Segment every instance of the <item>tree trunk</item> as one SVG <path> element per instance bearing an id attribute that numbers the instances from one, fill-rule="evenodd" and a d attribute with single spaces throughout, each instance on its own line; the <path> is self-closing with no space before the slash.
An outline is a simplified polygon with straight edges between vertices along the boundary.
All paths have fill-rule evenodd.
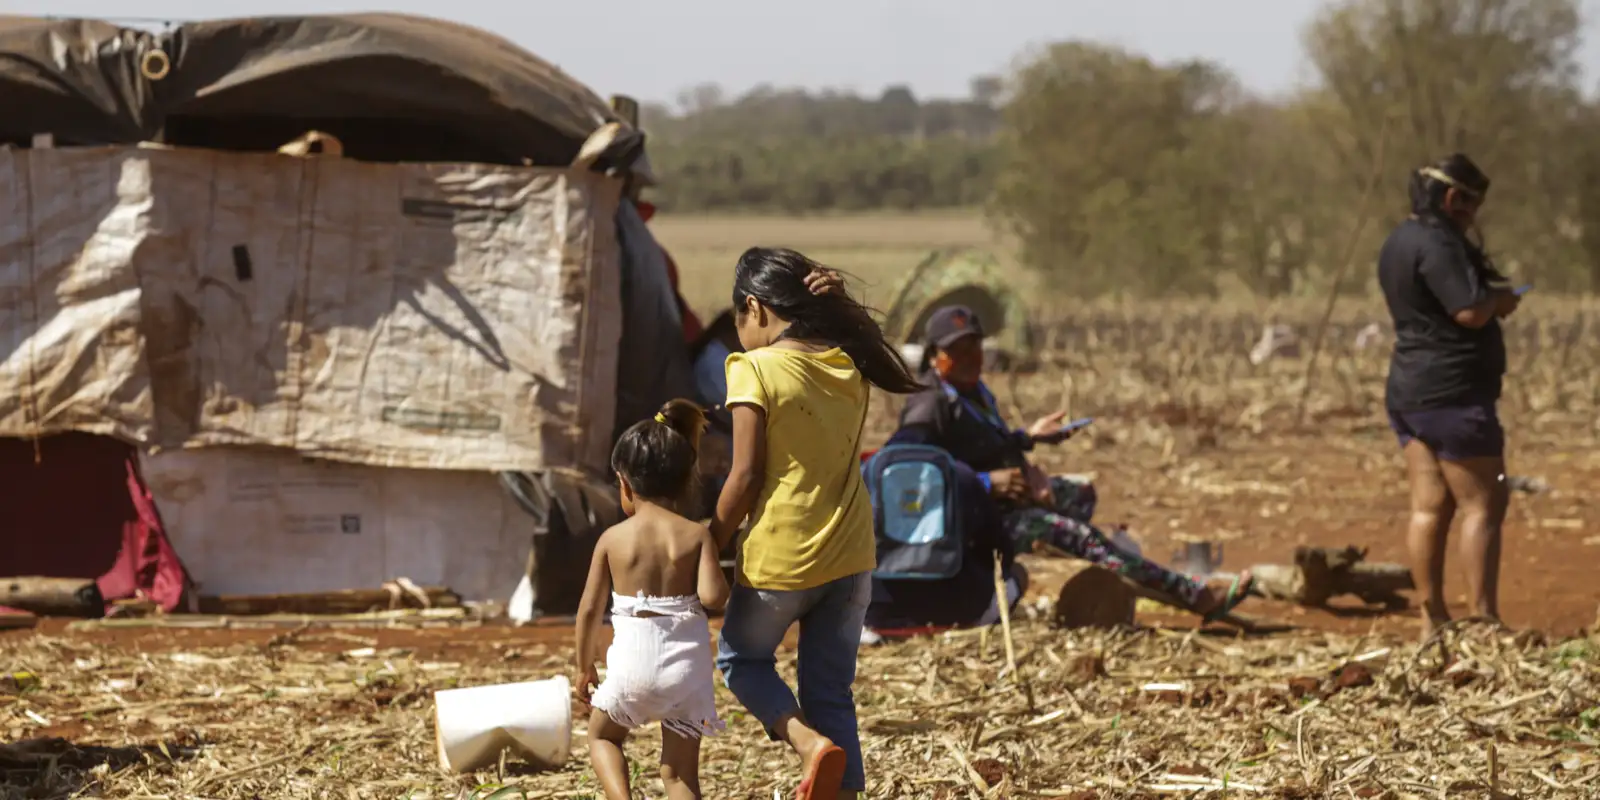
<path id="1" fill-rule="evenodd" d="M 1285 600 L 1308 606 L 1323 606 L 1332 598 L 1345 595 L 1355 595 L 1368 604 L 1381 604 L 1397 607 L 1404 606 L 1404 601 L 1397 592 L 1415 588 L 1411 572 L 1405 565 L 1390 563 L 1364 563 L 1365 550 L 1351 547 L 1341 549 L 1301 547 L 1296 549 L 1294 566 L 1267 564 L 1251 566 L 1251 570 L 1256 578 L 1256 590 L 1266 598 Z"/>
<path id="2" fill-rule="evenodd" d="M 297 594 L 201 596 L 199 600 L 199 613 L 241 616 L 252 616 L 274 614 L 354 614 L 377 610 L 424 607 L 418 599 L 402 589 L 395 591 L 384 589 L 366 589 Z M 426 608 L 452 608 L 461 606 L 461 598 L 447 587 L 419 587 L 427 598 Z"/>
<path id="3" fill-rule="evenodd" d="M 1065 582 L 1057 599 L 1053 621 L 1057 627 L 1068 629 L 1131 626 L 1134 622 L 1137 597 L 1132 588 L 1117 574 L 1097 566 L 1089 566 Z"/>
<path id="4" fill-rule="evenodd" d="M 0 605 L 44 616 L 98 618 L 104 615 L 104 604 L 95 581 L 91 579 L 25 576 L 0 579 Z"/>

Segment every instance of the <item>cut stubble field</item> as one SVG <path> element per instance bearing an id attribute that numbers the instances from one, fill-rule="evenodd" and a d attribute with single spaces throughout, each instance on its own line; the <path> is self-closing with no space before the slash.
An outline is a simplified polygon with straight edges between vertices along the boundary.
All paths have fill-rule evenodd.
<path id="1" fill-rule="evenodd" d="M 1388 343 L 1357 348 L 1358 331 L 1374 321 L 1387 329 L 1387 315 L 1376 297 L 1341 297 L 1332 316 L 1318 363 L 1306 390 L 1311 343 L 1326 306 L 1325 296 L 1272 300 L 1249 297 L 1161 301 L 1087 300 L 1051 292 L 1019 270 L 1014 276 L 1029 298 L 1043 365 L 1033 374 L 990 376 L 997 394 L 1017 423 L 1060 408 L 1098 420 L 1089 433 L 1041 457 L 1053 469 L 1095 475 L 1101 496 L 1100 520 L 1127 523 L 1148 553 L 1166 559 L 1183 540 L 1224 541 L 1226 569 L 1288 561 L 1296 545 L 1369 547 L 1371 560 L 1402 561 L 1406 498 L 1402 461 L 1381 407 Z M 1503 409 L 1510 436 L 1510 472 L 1541 480 L 1547 489 L 1515 497 L 1505 537 L 1504 612 L 1509 624 L 1569 633 L 1595 622 L 1600 589 L 1586 565 L 1600 557 L 1600 510 L 1589 495 L 1600 482 L 1600 348 L 1588 333 L 1600 315 L 1595 299 L 1533 295 L 1506 327 L 1512 364 Z M 652 225 L 679 265 L 686 297 L 701 314 L 727 307 L 735 258 L 752 243 L 790 246 L 854 275 L 868 303 L 885 303 L 898 278 L 939 246 L 991 247 L 1006 261 L 1006 249 L 975 212 L 802 218 L 661 216 Z M 1282 610 L 1293 622 L 1353 631 L 1370 625 L 1409 629 L 1411 618 Z M 1246 356 L 1267 324 L 1288 324 L 1300 338 L 1302 352 L 1253 366 Z M 895 398 L 877 397 L 872 430 L 880 442 L 894 426 Z M 1464 583 L 1452 569 L 1448 582 L 1455 602 L 1464 602 Z"/>
<path id="2" fill-rule="evenodd" d="M 1596 622 L 1600 510 L 1591 493 L 1600 482 L 1600 351 L 1587 333 L 1600 307 L 1591 299 L 1532 297 L 1506 328 L 1513 367 L 1502 409 L 1511 435 L 1510 470 L 1543 486 L 1514 499 L 1505 542 L 1504 616 L 1521 634 L 1469 627 L 1448 632 L 1441 647 L 1417 648 L 1414 618 L 1348 603 L 1327 611 L 1253 600 L 1240 610 L 1295 630 L 1263 637 L 1197 630 L 1193 620 L 1140 606 L 1141 630 L 1066 632 L 1049 627 L 1049 604 L 1072 564 L 1026 556 L 1037 581 L 1015 618 L 1014 670 L 1001 631 L 964 632 L 863 649 L 857 691 L 873 798 L 1037 797 L 1094 800 L 1172 796 L 1293 798 L 1600 797 L 1600 640 L 1581 631 Z M 571 673 L 569 628 L 474 623 L 425 628 L 255 630 L 63 629 L 0 633 L 0 668 L 34 673 L 37 685 L 0 682 L 0 741 L 32 740 L 28 750 L 0 746 L 0 799 L 60 797 L 595 798 L 579 715 L 572 761 L 549 773 L 513 761 L 464 777 L 434 767 L 431 691 Z M 1126 523 L 1147 554 L 1166 559 L 1186 539 L 1224 542 L 1224 569 L 1288 561 L 1297 545 L 1369 546 L 1371 560 L 1401 561 L 1406 500 L 1402 464 L 1380 408 L 1387 347 L 1355 347 L 1356 331 L 1384 316 L 1371 298 L 1342 299 L 1309 389 L 1306 352 L 1252 365 L 1246 355 L 1265 323 L 1286 323 L 1309 339 L 1326 300 L 1086 301 L 1030 289 L 1042 360 L 1035 373 L 990 376 L 999 400 L 1017 422 L 1057 409 L 1097 419 L 1085 435 L 1040 456 L 1049 469 L 1093 475 L 1100 493 L 1099 520 Z M 975 214 L 823 218 L 659 218 L 652 224 L 679 264 L 687 298 L 702 313 L 726 306 L 733 260 L 749 244 L 790 245 L 859 277 L 868 300 L 881 303 L 898 276 L 938 246 L 992 244 Z M 718 706 L 731 725 L 703 751 L 707 797 L 765 798 L 793 791 L 795 765 L 718 683 Z M 658 734 L 652 725 L 630 743 L 643 797 L 661 796 L 653 778 Z M 898 401 L 875 396 L 869 445 L 881 442 L 893 428 Z M 1464 583 L 1452 566 L 1448 585 L 1460 613 Z"/>

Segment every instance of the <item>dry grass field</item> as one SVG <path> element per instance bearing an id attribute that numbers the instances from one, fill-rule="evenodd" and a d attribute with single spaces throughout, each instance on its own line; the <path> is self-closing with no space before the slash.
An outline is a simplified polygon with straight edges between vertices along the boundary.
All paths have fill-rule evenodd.
<path id="1" fill-rule="evenodd" d="M 1058 632 L 1045 621 L 1065 564 L 1030 557 L 1038 581 L 1016 622 L 1016 671 L 1010 671 L 999 631 L 962 633 L 863 650 L 858 695 L 874 798 L 1385 798 L 1600 798 L 1600 638 L 1592 638 L 1600 592 L 1593 573 L 1600 553 L 1600 351 L 1592 332 L 1600 313 L 1595 301 L 1532 295 L 1506 329 L 1513 367 L 1502 409 L 1511 435 L 1511 471 L 1538 488 L 1514 498 L 1505 543 L 1504 613 L 1515 633 L 1468 627 L 1450 631 L 1439 647 L 1417 648 L 1412 617 L 1343 601 L 1324 611 L 1254 600 L 1240 610 L 1293 630 L 1264 637 L 1197 630 L 1193 620 L 1141 607 L 1139 631 Z M 472 776 L 447 776 L 434 766 L 430 690 L 570 672 L 566 630 L 468 622 L 441 627 L 279 631 L 82 629 L 0 634 L 0 669 L 31 671 L 38 683 L 0 680 L 0 741 L 36 740 L 30 751 L 0 749 L 0 798 L 594 798 L 581 735 L 564 769 L 540 773 L 514 761 Z M 1372 300 L 1343 299 L 1308 389 L 1309 342 L 1325 301 L 1086 302 L 1032 293 L 1043 352 L 1039 371 L 991 377 L 995 391 L 1017 421 L 1060 408 L 1098 419 L 1085 435 L 1041 456 L 1048 467 L 1095 476 L 1103 522 L 1125 522 L 1148 554 L 1165 559 L 1186 539 L 1224 542 L 1224 569 L 1287 560 L 1297 544 L 1370 547 L 1372 560 L 1400 561 L 1405 499 L 1401 463 L 1380 407 L 1387 346 L 1355 347 L 1357 331 L 1384 316 Z M 684 292 L 702 312 L 725 304 L 733 258 L 752 242 L 794 246 L 858 276 L 873 301 L 933 246 L 991 241 L 972 214 L 796 219 L 662 217 L 653 225 L 682 268 Z M 718 686 L 730 732 L 705 748 L 706 797 L 764 799 L 792 792 L 794 766 Z M 1288 324 L 1302 335 L 1303 351 L 1253 366 L 1246 355 L 1266 323 Z M 636 738 L 640 797 L 661 797 L 650 763 L 656 748 L 653 728 Z M 894 424 L 894 399 L 876 400 L 872 434 L 880 441 Z M 1450 591 L 1459 604 L 1463 584 L 1452 570 Z"/>
<path id="2" fill-rule="evenodd" d="M 652 230 L 678 263 L 683 296 L 702 315 L 728 306 L 732 272 L 736 259 L 747 248 L 754 245 L 791 247 L 858 277 L 867 302 L 882 302 L 901 272 L 913 268 L 932 248 L 964 246 L 989 247 L 995 240 L 980 215 L 974 212 L 952 211 L 915 214 L 890 213 L 792 218 L 758 216 L 699 215 L 676 217 L 664 213 L 651 221 Z"/>

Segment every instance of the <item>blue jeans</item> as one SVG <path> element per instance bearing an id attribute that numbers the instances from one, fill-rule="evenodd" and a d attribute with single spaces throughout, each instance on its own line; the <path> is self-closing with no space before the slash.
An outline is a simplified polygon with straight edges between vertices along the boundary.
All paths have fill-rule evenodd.
<path id="1" fill-rule="evenodd" d="M 769 591 L 734 585 L 720 634 L 717 662 L 728 688 L 774 739 L 776 726 L 783 717 L 800 713 L 807 724 L 845 751 L 848 763 L 842 787 L 846 791 L 865 791 L 865 776 L 852 687 L 856 674 L 857 656 L 865 615 L 871 599 L 871 573 L 859 573 L 811 589 L 796 591 Z M 798 671 L 799 701 L 776 670 L 776 650 L 792 623 L 799 622 Z"/>

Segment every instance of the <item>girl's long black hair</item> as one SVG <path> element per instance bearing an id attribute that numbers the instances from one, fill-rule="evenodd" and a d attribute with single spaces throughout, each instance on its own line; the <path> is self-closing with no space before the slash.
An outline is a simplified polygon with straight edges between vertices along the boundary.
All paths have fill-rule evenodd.
<path id="1" fill-rule="evenodd" d="M 1507 279 L 1495 267 L 1485 251 L 1480 231 L 1476 242 L 1449 219 L 1444 203 L 1446 194 L 1452 188 L 1483 198 L 1487 193 L 1491 183 L 1489 178 L 1466 154 L 1454 153 L 1431 165 L 1420 168 L 1412 173 L 1409 188 L 1412 215 L 1422 222 L 1449 230 L 1458 235 L 1475 264 L 1489 281 L 1503 281 Z"/>
<path id="2" fill-rule="evenodd" d="M 862 375 L 876 387 L 897 394 L 916 393 L 924 388 L 905 363 L 899 352 L 887 339 L 867 308 L 841 289 L 825 294 L 814 294 L 806 284 L 807 277 L 822 265 L 796 251 L 780 248 L 753 247 L 743 253 L 736 264 L 733 294 L 734 307 L 738 313 L 745 313 L 748 298 L 754 298 L 790 324 L 784 335 L 789 339 L 826 341 L 838 346 L 851 358 Z"/>

